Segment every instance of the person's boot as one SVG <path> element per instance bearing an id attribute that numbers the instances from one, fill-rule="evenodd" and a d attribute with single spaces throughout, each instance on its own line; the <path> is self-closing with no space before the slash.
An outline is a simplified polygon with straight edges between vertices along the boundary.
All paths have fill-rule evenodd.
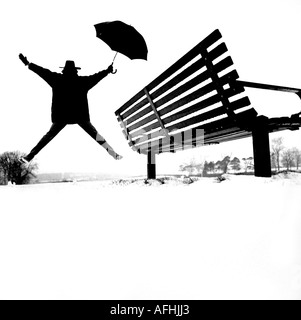
<path id="1" fill-rule="evenodd" d="M 21 163 L 27 166 L 30 164 L 31 160 L 29 158 L 25 156 L 26 157 L 21 157 L 19 160 Z"/>
<path id="2" fill-rule="evenodd" d="M 116 153 L 110 145 L 106 142 L 102 144 L 102 145 L 111 156 L 116 160 L 122 160 L 123 158 L 124 157 Z"/>
<path id="3" fill-rule="evenodd" d="M 32 160 L 31 158 L 31 161 L 28 157 L 24 156 L 26 157 L 21 157 L 19 160 L 21 164 L 21 170 L 22 168 L 21 177 L 23 177 L 28 173 L 28 169 L 30 165 L 30 163 Z"/>
<path id="4" fill-rule="evenodd" d="M 122 160 L 123 158 L 123 156 L 117 154 L 113 157 L 117 160 Z"/>

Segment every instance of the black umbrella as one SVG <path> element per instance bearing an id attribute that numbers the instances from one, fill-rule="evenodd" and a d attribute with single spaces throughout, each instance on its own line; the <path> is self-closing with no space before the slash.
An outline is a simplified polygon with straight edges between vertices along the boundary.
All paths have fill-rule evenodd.
<path id="1" fill-rule="evenodd" d="M 114 21 L 112 22 L 106 22 L 95 25 L 96 32 L 98 38 L 105 42 L 111 49 L 126 56 L 132 60 L 136 59 L 140 59 L 147 60 L 148 50 L 147 45 L 143 37 L 135 28 L 120 21 Z M 115 61 L 116 54 L 114 59 Z"/>

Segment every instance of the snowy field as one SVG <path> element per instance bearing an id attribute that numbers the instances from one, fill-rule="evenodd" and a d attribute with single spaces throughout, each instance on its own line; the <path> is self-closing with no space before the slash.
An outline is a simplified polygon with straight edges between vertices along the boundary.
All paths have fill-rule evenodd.
<path id="1" fill-rule="evenodd" d="M 116 184 L 108 182 L 72 183 L 0 187 L 1 210 L 0 215 L 0 299 L 301 299 L 301 210 L 300 206 L 301 174 L 290 174 L 267 179 L 242 176 L 228 176 L 226 181 L 218 184 L 215 179 L 202 179 L 189 185 L 175 179 L 165 184 L 144 185 L 143 182 Z"/>

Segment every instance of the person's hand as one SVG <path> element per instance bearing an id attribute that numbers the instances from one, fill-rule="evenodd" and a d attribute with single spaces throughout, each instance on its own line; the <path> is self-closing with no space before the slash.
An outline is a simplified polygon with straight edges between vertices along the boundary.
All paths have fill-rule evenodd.
<path id="1" fill-rule="evenodd" d="M 22 54 L 20 54 L 19 57 L 21 61 L 26 65 L 24 66 L 28 66 L 29 62 L 27 59 L 27 57 L 26 57 Z"/>
<path id="2" fill-rule="evenodd" d="M 107 69 L 108 73 L 113 73 L 114 72 L 113 65 L 114 64 L 110 65 Z"/>
<path id="3" fill-rule="evenodd" d="M 115 74 L 117 73 L 117 69 L 114 70 L 113 65 L 113 64 L 109 66 L 107 70 L 109 74 L 110 73 Z"/>

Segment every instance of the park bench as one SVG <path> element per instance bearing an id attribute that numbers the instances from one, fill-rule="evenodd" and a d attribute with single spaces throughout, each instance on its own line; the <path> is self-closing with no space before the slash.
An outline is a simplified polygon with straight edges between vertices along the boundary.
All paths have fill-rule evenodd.
<path id="1" fill-rule="evenodd" d="M 245 95 L 245 87 L 290 92 L 297 94 L 301 99 L 301 89 L 276 86 L 240 81 L 238 73 L 234 68 L 233 63 L 219 30 L 216 30 L 206 38 L 116 111 L 116 115 L 124 135 L 132 149 L 141 154 L 147 155 L 147 173 L 148 179 L 156 179 L 156 155 L 168 152 L 172 153 L 205 145 L 215 144 L 253 136 L 255 175 L 262 177 L 271 177 L 271 170 L 269 133 L 282 130 L 298 130 L 301 125 L 300 113 L 289 117 L 270 119 L 264 116 L 259 116 L 255 109 L 251 106 L 249 98 Z"/>

